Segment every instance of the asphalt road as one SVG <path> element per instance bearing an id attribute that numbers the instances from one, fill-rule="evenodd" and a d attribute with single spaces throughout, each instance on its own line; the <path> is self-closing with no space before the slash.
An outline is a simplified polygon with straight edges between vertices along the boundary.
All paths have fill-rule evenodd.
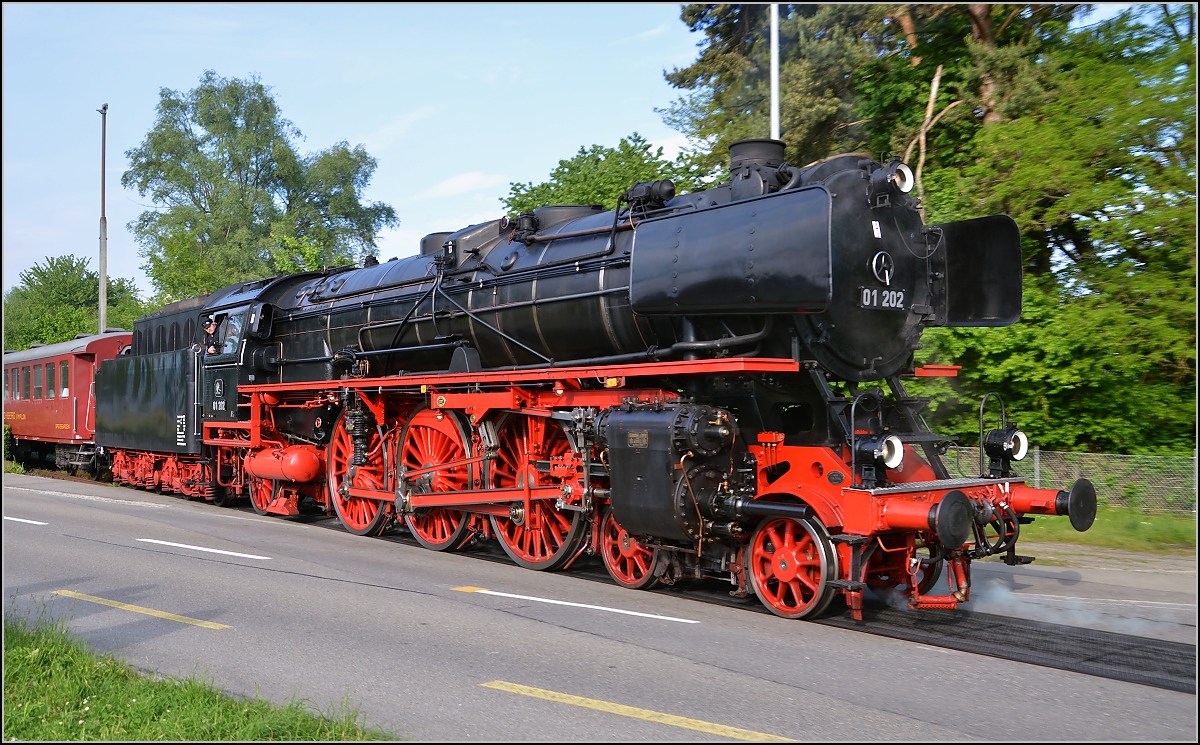
<path id="1" fill-rule="evenodd" d="M 3 578 L 5 611 L 47 608 L 97 648 L 164 675 L 204 675 L 228 691 L 283 701 L 300 697 L 323 709 L 347 700 L 361 708 L 370 724 L 416 740 L 633 741 L 719 741 L 732 739 L 1013 741 L 1144 740 L 1196 741 L 1196 696 L 831 628 L 659 593 L 636 592 L 566 574 L 536 573 L 508 564 L 349 535 L 345 532 L 116 487 L 7 474 L 3 482 Z M 1025 606 L 1024 613 L 1055 612 L 1061 624 L 1076 608 L 1088 623 L 1130 622 L 1128 632 L 1195 641 L 1195 557 L 1173 575 L 1089 567 L 977 565 L 981 600 Z M 1133 629 L 1142 616 L 1153 619 L 1149 628 Z"/>

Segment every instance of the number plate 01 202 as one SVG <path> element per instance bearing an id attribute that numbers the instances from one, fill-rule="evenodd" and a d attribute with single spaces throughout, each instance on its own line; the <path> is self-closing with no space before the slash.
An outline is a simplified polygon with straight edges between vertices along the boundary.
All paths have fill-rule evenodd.
<path id="1" fill-rule="evenodd" d="M 904 310 L 907 291 L 900 289 L 875 288 L 863 287 L 858 290 L 858 306 L 863 308 Z"/>

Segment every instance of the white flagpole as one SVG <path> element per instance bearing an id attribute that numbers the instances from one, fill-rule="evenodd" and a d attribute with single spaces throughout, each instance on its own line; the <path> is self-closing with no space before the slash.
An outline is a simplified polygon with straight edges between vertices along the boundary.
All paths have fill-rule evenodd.
<path id="1" fill-rule="evenodd" d="M 778 50 L 779 46 L 778 33 L 778 4 L 772 3 L 770 7 L 770 16 L 771 24 L 770 31 L 771 65 L 770 71 L 771 85 L 770 137 L 776 140 L 780 139 L 779 77 L 779 71 Z"/>
<path id="2" fill-rule="evenodd" d="M 101 202 L 99 248 L 99 285 L 98 330 L 100 334 L 105 334 L 107 325 L 107 225 L 105 211 L 106 126 L 107 102 L 98 110 L 102 117 L 101 179 Z"/>

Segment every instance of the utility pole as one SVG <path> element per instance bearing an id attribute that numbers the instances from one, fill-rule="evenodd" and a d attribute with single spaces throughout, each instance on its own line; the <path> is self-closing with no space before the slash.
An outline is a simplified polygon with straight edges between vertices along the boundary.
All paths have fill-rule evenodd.
<path id="1" fill-rule="evenodd" d="M 770 52 L 771 56 L 770 71 L 771 99 L 770 122 L 770 139 L 780 140 L 779 76 L 778 4 L 772 3 L 770 7 Z"/>
<path id="2" fill-rule="evenodd" d="M 107 225 L 105 212 L 105 193 L 106 117 L 109 104 L 105 103 L 98 110 L 102 117 L 101 181 L 101 200 L 99 266 L 99 334 L 105 333 L 107 324 Z"/>

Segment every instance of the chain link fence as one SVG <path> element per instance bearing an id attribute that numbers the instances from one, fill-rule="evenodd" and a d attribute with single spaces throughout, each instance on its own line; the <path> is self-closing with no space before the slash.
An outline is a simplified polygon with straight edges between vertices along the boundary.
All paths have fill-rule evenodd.
<path id="1" fill-rule="evenodd" d="M 1026 479 L 1028 484 L 1037 488 L 1068 489 L 1077 478 L 1087 478 L 1095 485 L 1099 502 L 1103 505 L 1137 508 L 1149 513 L 1191 513 L 1194 517 L 1197 507 L 1197 457 L 1123 455 L 1046 451 L 1034 447 L 1023 460 L 1012 464 L 1015 475 Z M 943 458 L 952 476 L 972 477 L 981 474 L 978 448 L 951 446 Z"/>

